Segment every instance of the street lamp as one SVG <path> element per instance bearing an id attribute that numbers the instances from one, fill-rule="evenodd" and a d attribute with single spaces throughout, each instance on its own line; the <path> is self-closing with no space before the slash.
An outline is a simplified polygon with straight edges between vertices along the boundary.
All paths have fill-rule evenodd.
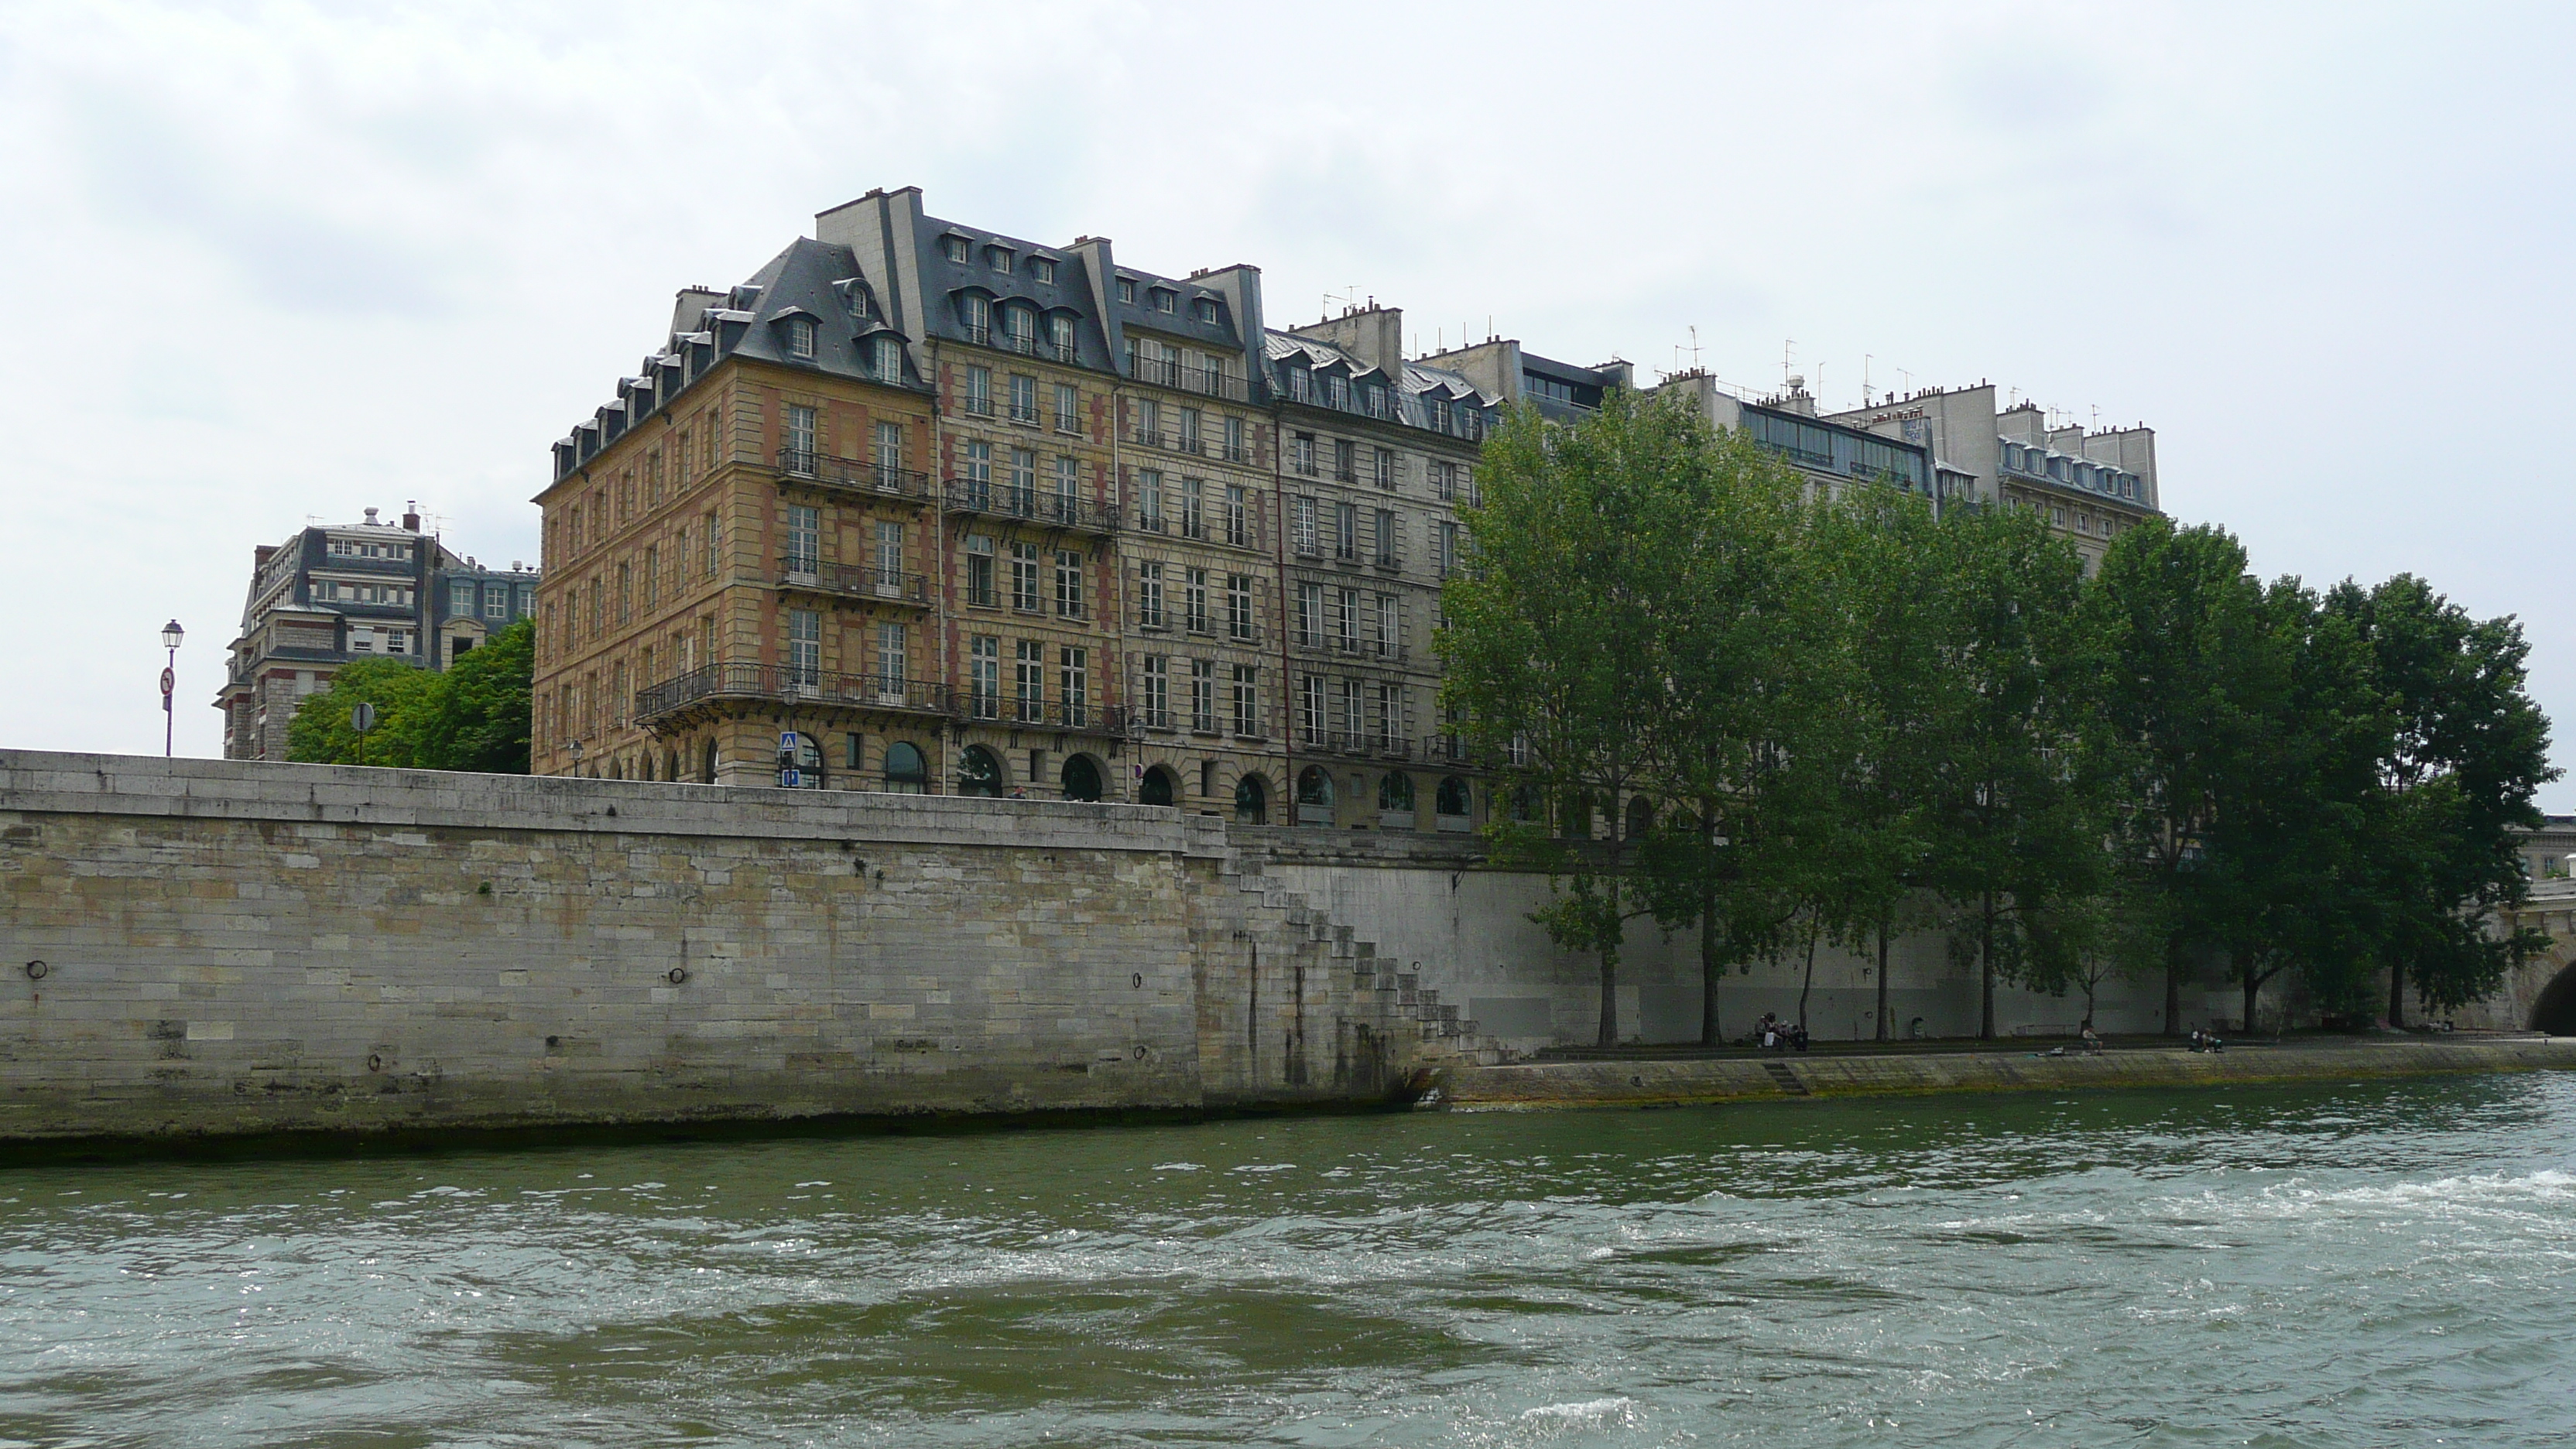
<path id="1" fill-rule="evenodd" d="M 573 775 L 578 778 L 581 774 L 581 763 L 584 751 L 583 742 L 579 739 L 574 739 L 568 744 L 573 763 Z"/>
<path id="2" fill-rule="evenodd" d="M 165 714 L 165 758 L 171 757 L 174 749 L 175 716 L 174 711 L 175 653 L 185 637 L 183 627 L 174 619 L 165 625 L 160 637 L 169 655 L 160 679 L 162 703 Z"/>

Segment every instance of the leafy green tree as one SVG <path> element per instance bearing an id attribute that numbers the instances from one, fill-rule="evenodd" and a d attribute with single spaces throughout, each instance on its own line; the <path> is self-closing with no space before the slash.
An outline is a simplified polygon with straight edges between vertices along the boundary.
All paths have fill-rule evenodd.
<path id="1" fill-rule="evenodd" d="M 1505 761 L 1506 799 L 1539 802 L 1537 812 L 1499 811 L 1487 827 L 1499 858 L 1541 866 L 1562 883 L 1550 903 L 1532 915 L 1561 947 L 1594 954 L 1600 969 L 1599 1044 L 1617 1041 L 1616 975 L 1628 923 L 1648 909 L 1628 881 L 1635 854 L 1620 802 L 1655 776 L 1653 716 L 1665 705 L 1666 649 L 1663 624 L 1676 604 L 1677 548 L 1691 535 L 1711 441 L 1706 423 L 1676 400 L 1653 400 L 1622 389 L 1605 398 L 1600 411 L 1562 428 L 1523 408 L 1488 438 L 1480 471 L 1481 502 L 1464 511 L 1477 565 L 1444 584 L 1444 702 L 1464 713 L 1487 756 Z M 1595 839 L 1595 806 L 1607 806 L 1607 834 Z"/>
<path id="2" fill-rule="evenodd" d="M 2349 622 L 2367 652 L 2395 724 L 2358 832 L 2379 913 L 2372 923 L 2377 952 L 2356 957 L 2388 972 L 2387 1019 L 2402 1026 L 2407 982 L 2433 1010 L 2451 1009 L 2493 992 L 2507 969 L 2541 945 L 2530 934 L 2494 929 L 2526 895 L 2516 836 L 2541 824 L 2533 799 L 2539 786 L 2559 777 L 2547 764 L 2549 724 L 2527 693 L 2528 646 L 2518 622 L 2509 617 L 2479 621 L 2411 575 L 2400 575 L 2366 591 L 2349 581 L 2328 592 L 2322 609 Z M 2358 996 L 2358 983 L 2346 982 L 2340 994 L 2347 1002 Z"/>
<path id="3" fill-rule="evenodd" d="M 523 620 L 500 631 L 439 674 L 427 672 L 396 658 L 360 660 L 341 667 L 329 688 L 307 697 L 288 726 L 290 760 L 497 773 L 529 772 L 534 626 Z M 362 740 L 351 726 L 352 711 L 361 702 L 376 706 L 377 724 Z"/>

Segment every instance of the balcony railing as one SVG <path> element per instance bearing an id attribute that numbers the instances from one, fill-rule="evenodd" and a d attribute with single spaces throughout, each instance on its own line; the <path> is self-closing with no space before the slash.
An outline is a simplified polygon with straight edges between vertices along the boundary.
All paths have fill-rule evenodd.
<path id="1" fill-rule="evenodd" d="M 781 587 L 800 588 L 863 599 L 870 599 L 926 607 L 930 602 L 926 575 L 859 565 L 847 565 L 791 556 L 779 560 Z"/>
<path id="2" fill-rule="evenodd" d="M 1137 358 L 1134 364 L 1134 376 L 1137 382 L 1239 402 L 1249 401 L 1248 379 L 1240 375 L 1227 372 L 1221 365 L 1192 365 L 1178 359 L 1157 359 Z"/>
<path id="3" fill-rule="evenodd" d="M 807 450 L 781 448 L 776 455 L 776 468 L 791 480 L 808 486 L 880 497 L 924 501 L 931 497 L 927 474 L 884 464 L 826 456 Z"/>
<path id="4" fill-rule="evenodd" d="M 1057 700 L 1029 700 L 1013 694 L 973 694 L 963 697 L 964 709 L 959 717 L 967 721 L 1020 729 L 1062 730 L 1124 737 L 1132 732 L 1133 714 L 1127 707 L 1089 704 L 1069 707 Z"/>
<path id="5" fill-rule="evenodd" d="M 1029 521 L 1051 526 L 1104 534 L 1117 533 L 1120 521 L 1117 510 L 1088 499 L 951 478 L 945 488 L 945 507 L 950 511 Z"/>
<path id="6" fill-rule="evenodd" d="M 1471 765 L 1475 763 L 1474 755 L 1466 736 L 1454 734 L 1426 736 L 1422 741 L 1422 758 L 1427 762 L 1461 765 Z"/>
<path id="7" fill-rule="evenodd" d="M 947 715 L 951 712 L 951 692 L 945 684 L 885 675 L 828 673 L 782 665 L 736 662 L 705 666 L 639 691 L 635 698 L 635 719 L 642 724 L 697 703 L 736 700 Z"/>

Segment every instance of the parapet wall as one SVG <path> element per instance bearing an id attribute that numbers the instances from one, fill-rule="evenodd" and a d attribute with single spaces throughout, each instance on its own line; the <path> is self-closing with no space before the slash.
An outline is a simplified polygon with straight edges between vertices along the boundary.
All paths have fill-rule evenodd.
<path id="1" fill-rule="evenodd" d="M 0 1139 L 954 1112 L 1195 1109 L 1212 1103 L 1364 1099 L 1407 1077 L 1421 1053 L 1419 1023 L 1396 1010 L 1396 983 L 1370 979 L 1353 936 L 1237 866 L 1218 821 L 1133 808 L 0 751 Z"/>

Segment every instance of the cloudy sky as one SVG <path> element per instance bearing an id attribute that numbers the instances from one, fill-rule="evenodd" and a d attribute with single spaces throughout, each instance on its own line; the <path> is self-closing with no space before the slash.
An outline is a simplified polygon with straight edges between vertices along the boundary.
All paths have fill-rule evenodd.
<path id="1" fill-rule="evenodd" d="M 0 0 L 0 261 L 17 302 L 0 363 L 0 573 L 14 607 L 0 645 L 0 745 L 133 751 L 158 747 L 158 628 L 182 620 L 180 752 L 220 753 L 213 697 L 257 543 L 417 498 L 457 549 L 493 563 L 534 557 L 547 449 L 658 342 L 675 287 L 740 280 L 831 206 L 876 186 L 922 185 L 932 212 L 1046 241 L 1107 234 L 1127 261 L 1169 274 L 1245 260 L 1263 267 L 1273 321 L 1317 316 L 1331 293 L 1401 304 L 1424 346 L 1491 329 L 1565 360 L 1699 361 L 1730 382 L 1775 385 L 1786 345 L 1835 407 L 1874 387 L 1993 381 L 2079 418 L 2156 427 L 2166 506 L 2239 532 L 2263 571 L 2327 580 L 2417 571 L 2479 613 L 2521 615 L 2534 639 L 2536 688 L 2576 763 L 2576 614 L 2563 601 L 2572 484 L 2557 378 L 2570 329 L 2571 11 L 2566 7 L 2182 4 L 1209 5 L 1041 4 L 191 5 Z"/>

